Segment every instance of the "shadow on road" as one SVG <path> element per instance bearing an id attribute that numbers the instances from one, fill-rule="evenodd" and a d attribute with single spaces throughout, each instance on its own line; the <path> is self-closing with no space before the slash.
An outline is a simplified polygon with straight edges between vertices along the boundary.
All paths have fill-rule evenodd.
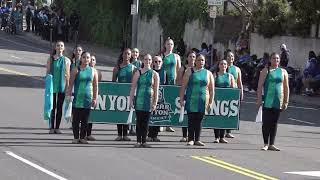
<path id="1" fill-rule="evenodd" d="M 44 82 L 43 77 L 35 76 L 27 76 L 8 74 L 0 74 L 0 87 L 5 87 L 24 88 L 38 88 L 43 89 L 45 86 Z"/>

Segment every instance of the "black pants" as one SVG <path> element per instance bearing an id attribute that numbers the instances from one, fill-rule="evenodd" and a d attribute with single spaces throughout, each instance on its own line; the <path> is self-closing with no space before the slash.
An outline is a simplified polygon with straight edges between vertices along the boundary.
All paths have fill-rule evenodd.
<path id="1" fill-rule="evenodd" d="M 274 145 L 276 133 L 277 131 L 277 125 L 280 114 L 281 109 L 269 108 L 263 108 L 262 119 L 262 130 L 264 142 L 264 144 Z M 270 141 L 269 139 L 270 137 Z"/>
<path id="2" fill-rule="evenodd" d="M 90 112 L 90 109 L 80 108 L 73 108 L 72 113 L 73 111 L 73 120 L 72 125 L 73 129 L 74 139 L 79 139 L 79 127 L 80 129 L 80 139 L 84 139 L 86 135 L 87 132 L 88 120 Z M 81 127 L 80 125 L 81 123 Z"/>
<path id="3" fill-rule="evenodd" d="M 188 137 L 188 141 L 198 141 L 200 140 L 200 136 L 202 127 L 202 120 L 204 116 L 204 113 L 198 112 L 187 113 L 188 117 L 188 133 L 189 131 Z"/>
<path id="4" fill-rule="evenodd" d="M 136 126 L 137 142 L 140 143 L 145 143 L 147 135 L 148 127 L 149 122 L 151 113 L 146 111 L 136 111 L 136 117 L 137 121 Z"/>
<path id="5" fill-rule="evenodd" d="M 224 138 L 225 133 L 225 129 L 214 129 L 215 138 L 221 138 L 219 139 Z"/>
<path id="6" fill-rule="evenodd" d="M 128 134 L 129 125 L 123 124 L 117 124 L 118 137 L 119 136 L 127 136 Z"/>
<path id="7" fill-rule="evenodd" d="M 90 136 L 92 133 L 92 126 L 93 124 L 92 123 L 88 123 L 87 130 L 87 136 Z"/>
<path id="8" fill-rule="evenodd" d="M 30 24 L 31 26 L 31 16 L 26 16 L 26 19 L 27 29 L 25 30 L 30 31 L 30 26 L 31 28 Z"/>
<path id="9" fill-rule="evenodd" d="M 182 127 L 182 129 L 183 137 L 186 138 L 187 137 L 187 133 L 188 129 L 187 127 Z"/>
<path id="10" fill-rule="evenodd" d="M 148 137 L 152 138 L 156 138 L 157 137 L 160 130 L 160 127 L 158 126 L 149 126 L 149 128 Z"/>
<path id="11" fill-rule="evenodd" d="M 50 127 L 52 129 L 59 129 L 61 121 L 62 115 L 62 108 L 65 97 L 65 94 L 63 93 L 53 93 L 53 108 L 51 112 L 51 116 Z M 56 126 L 54 126 L 55 124 L 56 121 Z"/>
<path id="12" fill-rule="evenodd" d="M 231 133 L 231 130 L 229 129 L 225 131 L 227 132 L 225 133 Z"/>

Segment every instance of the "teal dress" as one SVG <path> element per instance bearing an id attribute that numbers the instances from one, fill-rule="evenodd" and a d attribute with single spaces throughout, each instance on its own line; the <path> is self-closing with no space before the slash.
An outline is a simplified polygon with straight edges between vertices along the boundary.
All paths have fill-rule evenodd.
<path id="1" fill-rule="evenodd" d="M 157 73 L 155 71 L 150 69 L 151 70 L 149 70 L 142 74 L 141 73 L 137 83 L 137 88 L 135 100 L 135 110 L 140 111 L 151 112 L 152 106 L 153 90 L 152 85 L 153 77 L 154 73 Z"/>
<path id="2" fill-rule="evenodd" d="M 136 70 L 136 66 L 132 65 L 133 64 L 129 64 L 125 66 L 120 68 L 121 67 L 117 67 L 120 69 L 118 69 L 117 78 L 119 83 L 131 83 L 134 71 Z"/>
<path id="3" fill-rule="evenodd" d="M 187 86 L 186 95 L 186 111 L 189 113 L 195 112 L 199 112 L 204 113 L 208 102 L 209 96 L 209 94 L 207 90 L 208 80 L 208 70 L 204 69 L 198 70 L 200 71 L 194 71 L 192 68 L 192 73 L 189 78 L 189 81 Z"/>
<path id="4" fill-rule="evenodd" d="M 53 83 L 53 93 L 63 93 L 65 92 L 66 84 L 65 74 L 66 68 L 66 58 L 63 56 L 60 57 L 60 58 L 56 60 L 52 60 L 52 64 L 51 62 L 52 67 Z"/>
<path id="5" fill-rule="evenodd" d="M 215 87 L 224 88 L 230 88 L 231 86 L 231 79 L 230 81 L 232 74 L 228 73 L 226 73 L 222 74 L 224 75 L 218 75 L 220 74 L 216 73 L 215 83 Z"/>
<path id="6" fill-rule="evenodd" d="M 142 62 L 138 59 L 134 61 L 130 64 L 132 64 L 137 68 L 139 69 L 143 67 L 140 66 L 142 66 Z"/>
<path id="7" fill-rule="evenodd" d="M 284 79 L 283 70 L 280 68 L 276 68 L 278 69 L 270 70 L 269 71 L 265 80 L 264 87 L 264 92 L 263 101 L 264 99 L 263 107 L 268 108 L 270 108 L 281 109 L 281 108 L 283 104 L 283 83 Z"/>
<path id="8" fill-rule="evenodd" d="M 73 107 L 75 108 L 79 108 L 90 109 L 92 104 L 93 96 L 93 86 L 94 72 L 95 72 L 93 67 L 87 66 L 84 70 L 80 70 L 80 67 L 78 73 L 75 80 L 74 90 L 74 94 Z"/>
<path id="9" fill-rule="evenodd" d="M 176 76 L 177 76 L 176 71 L 176 66 L 177 62 L 176 61 L 175 55 L 176 54 L 172 53 L 163 58 L 163 67 L 162 67 L 165 72 L 166 76 L 166 80 L 167 80 L 166 84 L 170 85 L 174 85 L 175 84 Z"/>
<path id="10" fill-rule="evenodd" d="M 237 68 L 236 66 L 232 65 L 233 66 L 229 66 L 228 73 L 232 74 L 236 83 L 235 82 L 235 87 L 237 87 L 238 77 L 239 79 Z"/>
<path id="11" fill-rule="evenodd" d="M 75 60 L 75 62 L 73 63 L 71 63 L 70 69 L 71 73 L 73 69 L 79 67 L 80 65 L 80 58 L 79 60 Z"/>

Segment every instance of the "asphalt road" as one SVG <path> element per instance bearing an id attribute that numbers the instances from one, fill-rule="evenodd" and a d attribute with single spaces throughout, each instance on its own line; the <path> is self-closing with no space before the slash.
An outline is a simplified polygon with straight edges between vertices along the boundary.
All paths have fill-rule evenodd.
<path id="1" fill-rule="evenodd" d="M 98 140 L 87 145 L 79 145 L 71 144 L 72 136 L 70 125 L 63 122 L 61 126 L 64 134 L 58 135 L 48 135 L 48 125 L 42 118 L 45 64 L 48 57 L 48 47 L 37 42 L 27 41 L 20 37 L 10 36 L 0 31 L 0 108 L 1 112 L 0 129 L 0 179 L 8 180 L 25 179 L 39 180 L 48 179 L 68 179 L 73 180 L 92 179 L 147 179 L 173 179 L 177 180 L 194 179 L 200 180 L 215 179 L 315 179 L 320 178 L 319 172 L 318 177 L 290 174 L 284 172 L 301 171 L 320 171 L 320 113 L 319 109 L 297 104 L 290 106 L 288 111 L 282 113 L 276 141 L 276 145 L 283 151 L 278 152 L 260 151 L 262 144 L 261 125 L 254 122 L 255 116 L 257 111 L 254 94 L 247 94 L 241 108 L 240 131 L 234 131 L 235 139 L 229 139 L 229 144 L 213 144 L 213 130 L 203 130 L 202 139 L 207 145 L 203 147 L 187 147 L 184 143 L 180 143 L 181 129 L 176 128 L 176 133 L 161 132 L 159 137 L 162 141 L 158 143 L 152 143 L 153 149 L 133 149 L 134 137 L 132 142 L 116 142 L 112 140 L 116 137 L 116 125 L 94 125 L 93 133 Z M 112 68 L 107 66 L 97 66 L 103 72 L 103 80 L 110 80 Z"/>

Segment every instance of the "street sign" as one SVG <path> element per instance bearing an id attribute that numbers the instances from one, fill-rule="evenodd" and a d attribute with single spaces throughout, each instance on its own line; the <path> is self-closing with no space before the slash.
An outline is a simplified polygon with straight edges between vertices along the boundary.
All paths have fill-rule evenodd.
<path id="1" fill-rule="evenodd" d="M 135 4 L 131 4 L 131 15 L 135 15 L 139 13 L 138 12 L 137 5 Z"/>
<path id="2" fill-rule="evenodd" d="M 217 6 L 210 6 L 209 9 L 209 17 L 212 18 L 216 18 L 217 14 Z"/>
<path id="3" fill-rule="evenodd" d="M 208 0 L 208 5 L 211 6 L 223 6 L 224 0 Z"/>

